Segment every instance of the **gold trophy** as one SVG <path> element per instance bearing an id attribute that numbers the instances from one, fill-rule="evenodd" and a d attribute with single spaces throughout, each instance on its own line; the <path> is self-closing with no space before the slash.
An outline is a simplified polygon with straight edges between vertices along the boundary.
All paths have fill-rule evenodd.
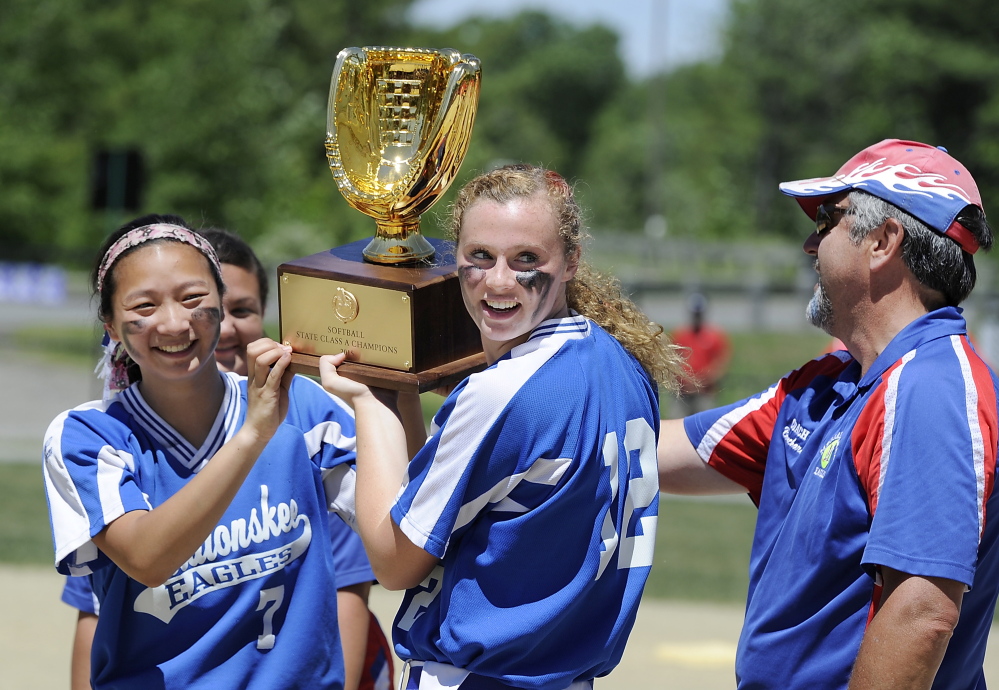
<path id="1" fill-rule="evenodd" d="M 282 264 L 278 269 L 281 340 L 293 348 L 293 370 L 316 375 L 320 355 L 348 352 L 348 361 L 339 370 L 370 385 L 421 392 L 454 383 L 485 365 L 479 333 L 463 306 L 452 247 L 447 242 L 425 238 L 419 231 L 419 218 L 452 183 L 469 145 L 480 85 L 480 67 L 476 57 L 451 50 L 385 47 L 345 48 L 338 56 L 331 81 L 326 136 L 327 158 L 340 192 L 350 205 L 375 219 L 377 235 L 369 241 L 363 240 Z"/>

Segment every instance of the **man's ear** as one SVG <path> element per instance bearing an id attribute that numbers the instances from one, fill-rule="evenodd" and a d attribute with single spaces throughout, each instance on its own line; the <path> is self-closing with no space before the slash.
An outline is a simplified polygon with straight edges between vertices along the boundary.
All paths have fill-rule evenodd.
<path id="1" fill-rule="evenodd" d="M 901 258 L 903 240 L 905 235 L 905 230 L 897 218 L 889 217 L 880 225 L 872 230 L 867 237 L 871 260 L 871 268 L 875 269 L 895 258 Z"/>

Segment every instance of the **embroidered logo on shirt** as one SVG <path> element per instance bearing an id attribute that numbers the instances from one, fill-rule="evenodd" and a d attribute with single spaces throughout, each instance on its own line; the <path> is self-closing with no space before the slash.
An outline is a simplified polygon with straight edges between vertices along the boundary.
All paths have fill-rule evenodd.
<path id="1" fill-rule="evenodd" d="M 835 435 L 830 441 L 825 444 L 820 453 L 819 462 L 819 466 L 814 469 L 814 474 L 821 478 L 826 475 L 826 471 L 839 445 L 841 432 Z"/>
<path id="2" fill-rule="evenodd" d="M 785 426 L 782 436 L 787 445 L 793 450 L 798 453 L 802 452 L 804 442 L 806 441 L 811 432 L 797 421 L 796 419 L 792 419 L 789 425 Z"/>

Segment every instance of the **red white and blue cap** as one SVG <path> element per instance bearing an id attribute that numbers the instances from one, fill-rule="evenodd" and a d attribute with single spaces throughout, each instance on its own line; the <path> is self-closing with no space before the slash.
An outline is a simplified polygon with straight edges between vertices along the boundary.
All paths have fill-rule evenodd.
<path id="1" fill-rule="evenodd" d="M 968 204 L 983 208 L 979 190 L 969 171 L 943 148 L 911 141 L 888 139 L 862 150 L 843 165 L 834 176 L 780 183 L 780 191 L 795 198 L 808 216 L 814 220 L 818 208 L 827 197 L 853 189 L 860 189 L 890 203 L 920 220 L 928 226 L 954 240 L 966 252 L 973 255 L 980 247 L 972 234 L 954 219 Z"/>

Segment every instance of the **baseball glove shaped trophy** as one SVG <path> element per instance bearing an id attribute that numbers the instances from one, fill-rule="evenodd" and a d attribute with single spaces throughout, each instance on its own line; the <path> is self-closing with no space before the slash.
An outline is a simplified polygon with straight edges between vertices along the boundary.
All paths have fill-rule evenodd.
<path id="1" fill-rule="evenodd" d="M 326 144 L 328 161 L 339 190 L 350 205 L 375 219 L 376 236 L 282 264 L 278 269 L 281 339 L 293 348 L 293 369 L 316 375 L 320 355 L 348 352 L 348 360 L 340 371 L 369 385 L 420 392 L 452 383 L 484 366 L 480 336 L 462 301 L 452 246 L 446 241 L 426 239 L 419 231 L 419 220 L 453 181 L 470 142 L 480 85 L 480 68 L 477 58 L 451 50 L 380 47 L 346 48 L 338 55 L 330 86 Z"/>

